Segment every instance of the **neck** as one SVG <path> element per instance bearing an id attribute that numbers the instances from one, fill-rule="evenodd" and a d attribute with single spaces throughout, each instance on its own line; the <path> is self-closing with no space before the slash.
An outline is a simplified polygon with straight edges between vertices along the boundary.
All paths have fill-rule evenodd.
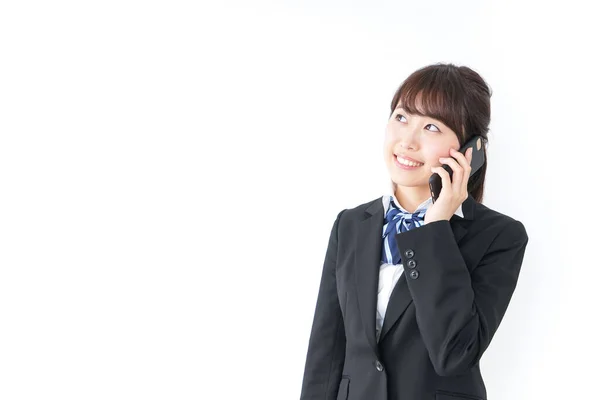
<path id="1" fill-rule="evenodd" d="M 398 185 L 394 182 L 394 193 L 396 198 L 402 207 L 411 213 L 415 212 L 418 206 L 430 197 L 431 197 L 428 186 L 407 187 Z"/>

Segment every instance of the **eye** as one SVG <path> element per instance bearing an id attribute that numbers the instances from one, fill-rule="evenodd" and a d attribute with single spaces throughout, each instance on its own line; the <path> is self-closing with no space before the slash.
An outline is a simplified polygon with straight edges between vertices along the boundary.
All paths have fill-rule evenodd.
<path id="1" fill-rule="evenodd" d="M 432 124 L 428 124 L 427 126 L 433 126 L 436 130 L 437 132 L 441 132 L 436 126 Z"/>
<path id="2" fill-rule="evenodd" d="M 405 117 L 401 114 L 396 114 L 396 117 L 400 116 L 401 117 Z M 397 121 L 397 118 L 396 119 Z"/>
<path id="3" fill-rule="evenodd" d="M 441 132 L 435 125 L 431 124 L 427 124 L 426 126 L 431 126 L 435 128 L 435 130 L 431 132 L 440 132 L 441 134 Z M 395 118 L 398 122 L 398 118 L 396 117 L 401 117 L 407 119 L 401 114 L 396 114 Z M 400 120 L 399 122 L 401 122 Z"/>

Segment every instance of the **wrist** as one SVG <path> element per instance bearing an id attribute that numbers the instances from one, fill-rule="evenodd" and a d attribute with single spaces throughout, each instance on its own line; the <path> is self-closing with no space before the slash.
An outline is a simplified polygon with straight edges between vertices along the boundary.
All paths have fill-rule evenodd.
<path id="1" fill-rule="evenodd" d="M 433 217 L 429 219 L 426 216 L 424 220 L 424 225 L 428 224 L 433 222 L 446 220 L 449 221 L 450 219 L 451 218 L 437 217 Z"/>

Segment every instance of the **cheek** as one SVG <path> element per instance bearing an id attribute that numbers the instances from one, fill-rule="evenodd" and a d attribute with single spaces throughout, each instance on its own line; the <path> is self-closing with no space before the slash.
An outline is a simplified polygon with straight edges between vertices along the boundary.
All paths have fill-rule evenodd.
<path id="1" fill-rule="evenodd" d="M 441 165 L 439 158 L 448 156 L 449 148 L 447 145 L 439 144 L 433 144 L 427 147 L 426 154 L 425 152 L 424 157 L 430 165 Z"/>
<path id="2" fill-rule="evenodd" d="M 394 142 L 393 139 L 392 141 L 394 135 L 392 133 L 387 126 L 383 134 L 383 140 L 384 148 L 388 149 L 391 148 Z"/>
<path id="3" fill-rule="evenodd" d="M 453 141 L 451 140 L 437 141 L 433 140 L 428 142 L 424 149 L 426 149 L 425 158 L 430 164 L 439 165 L 443 165 L 438 158 L 445 157 L 450 157 L 450 148 L 454 147 L 458 148 L 458 140 Z"/>

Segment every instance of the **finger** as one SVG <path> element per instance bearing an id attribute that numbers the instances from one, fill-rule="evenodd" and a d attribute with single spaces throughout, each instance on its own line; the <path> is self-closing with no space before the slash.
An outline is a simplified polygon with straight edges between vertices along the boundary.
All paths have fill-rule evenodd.
<path id="1" fill-rule="evenodd" d="M 463 177 L 460 191 L 466 194 L 468 182 L 470 177 L 472 168 L 471 166 L 472 154 L 473 149 L 471 146 L 466 152 L 465 156 L 461 152 L 451 149 L 454 156 L 461 165 L 463 169 Z"/>
<path id="2" fill-rule="evenodd" d="M 466 154 L 464 154 L 454 149 L 451 149 L 451 153 L 452 157 L 454 157 L 464 170 L 469 170 L 469 174 L 470 172 L 472 156 L 472 152 L 473 148 L 472 147 L 467 150 Z"/>
<path id="3" fill-rule="evenodd" d="M 442 192 L 444 192 L 445 187 L 447 191 L 452 189 L 452 185 L 449 174 L 443 167 L 433 167 L 432 166 L 431 171 L 437 173 L 441 177 L 442 183 Z"/>
<path id="4" fill-rule="evenodd" d="M 456 160 L 451 157 L 443 157 L 439 159 L 441 163 L 449 165 L 453 171 L 452 182 L 453 190 L 458 191 L 462 187 L 462 183 L 464 179 L 464 169 L 460 166 Z"/>
<path id="5" fill-rule="evenodd" d="M 468 165 L 465 169 L 465 173 L 463 181 L 463 193 L 467 194 L 465 198 L 468 197 L 468 184 L 470 177 L 472 169 L 471 165 L 472 159 L 472 154 L 474 150 L 472 147 L 468 149 L 467 154 Z"/>
<path id="6" fill-rule="evenodd" d="M 472 159 L 472 154 L 474 150 L 473 147 L 472 147 L 467 150 L 466 155 L 467 166 L 464 169 L 463 187 L 462 191 L 465 195 L 465 200 L 468 195 L 468 184 L 471 174 L 472 169 L 471 165 Z"/>

